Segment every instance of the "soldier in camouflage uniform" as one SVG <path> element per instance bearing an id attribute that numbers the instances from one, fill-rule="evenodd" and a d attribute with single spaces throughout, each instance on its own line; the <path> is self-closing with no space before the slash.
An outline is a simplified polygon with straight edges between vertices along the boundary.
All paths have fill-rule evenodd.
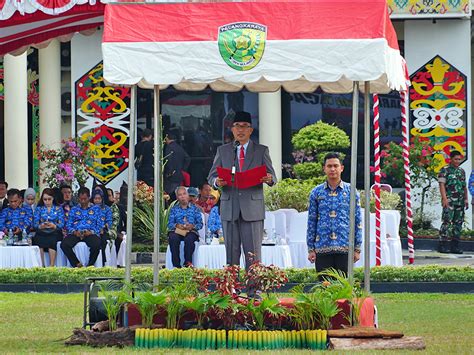
<path id="1" fill-rule="evenodd" d="M 465 171 L 460 167 L 463 157 L 459 151 L 452 151 L 450 155 L 451 160 L 450 164 L 442 168 L 439 173 L 438 178 L 439 183 L 443 209 L 442 216 L 442 224 L 440 231 L 439 252 L 444 253 L 449 253 L 462 254 L 462 250 L 458 247 L 465 213 L 464 210 L 468 208 L 468 198 Z"/>

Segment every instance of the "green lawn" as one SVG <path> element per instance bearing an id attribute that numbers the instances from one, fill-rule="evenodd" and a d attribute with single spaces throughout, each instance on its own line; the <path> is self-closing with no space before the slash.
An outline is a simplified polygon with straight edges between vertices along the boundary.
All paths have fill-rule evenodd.
<path id="1" fill-rule="evenodd" d="M 82 326 L 82 294 L 61 295 L 49 294 L 0 293 L 0 353 L 116 353 L 147 352 L 130 349 L 97 349 L 86 347 L 67 347 L 63 345 L 64 339 L 71 334 L 72 328 Z M 474 327 L 474 295 L 428 294 L 377 294 L 376 301 L 379 311 L 379 321 L 382 328 L 402 331 L 409 335 L 423 336 L 427 345 L 427 353 L 436 354 L 471 354 L 474 347 L 474 338 L 472 334 Z M 173 353 L 190 354 L 188 350 L 173 350 Z M 281 353 L 294 354 L 295 350 L 279 352 Z M 299 351 L 299 353 L 310 353 L 310 351 Z M 408 352 L 393 352 L 402 354 Z M 238 351 L 229 351 L 230 354 Z"/>

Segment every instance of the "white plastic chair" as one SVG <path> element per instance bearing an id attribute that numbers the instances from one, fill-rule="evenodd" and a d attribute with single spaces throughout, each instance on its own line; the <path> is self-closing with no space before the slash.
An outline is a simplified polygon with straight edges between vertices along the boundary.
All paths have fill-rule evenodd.
<path id="1" fill-rule="evenodd" d="M 307 257 L 308 255 L 306 240 L 307 229 L 308 213 L 307 211 L 299 213 L 291 214 L 290 228 L 288 244 L 290 248 L 290 250 L 292 261 L 294 267 L 298 268 L 315 267 L 309 261 Z"/>
<path id="2" fill-rule="evenodd" d="M 399 211 L 395 210 L 381 210 L 381 219 L 383 219 L 385 223 L 386 229 L 386 240 L 388 245 L 390 256 L 392 266 L 403 266 L 403 262 L 402 249 L 401 242 L 399 234 L 399 228 L 401 217 Z"/>
<path id="3" fill-rule="evenodd" d="M 74 246 L 73 250 L 79 260 L 83 265 L 87 265 L 89 260 L 90 251 L 88 246 L 83 242 L 79 242 Z M 61 267 L 71 267 L 70 263 L 60 247 L 61 242 L 58 242 L 57 245 L 56 266 Z M 94 266 L 97 267 L 102 267 L 102 254 L 100 251 Z M 48 253 L 45 253 L 45 264 L 49 266 L 49 257 Z"/>
<path id="4" fill-rule="evenodd" d="M 276 230 L 275 221 L 275 217 L 272 211 L 266 211 L 265 214 L 264 226 L 264 230 L 266 230 L 268 236 L 270 236 L 272 232 L 272 230 Z"/>
<path id="5" fill-rule="evenodd" d="M 167 269 L 174 269 L 174 267 L 172 261 L 171 253 L 169 245 L 167 246 L 166 255 L 166 260 L 165 265 Z M 192 261 L 193 265 L 197 264 L 196 263 L 196 257 L 199 246 L 199 242 L 195 242 L 195 250 L 193 254 Z M 184 262 L 184 242 L 180 242 L 180 258 L 182 265 Z"/>
<path id="6" fill-rule="evenodd" d="M 380 245 L 381 249 L 381 265 L 393 265 L 391 261 L 391 256 L 389 247 L 387 241 L 386 237 L 386 233 L 385 220 L 381 217 L 381 241 Z M 375 221 L 375 214 L 371 212 L 370 219 L 370 265 L 375 267 L 376 259 L 376 244 Z M 361 209 L 362 223 L 362 237 L 361 254 L 360 259 L 355 265 L 356 267 L 363 266 L 365 257 L 364 252 L 364 230 L 365 226 L 364 215 L 364 209 Z"/>
<path id="7" fill-rule="evenodd" d="M 275 218 L 275 227 L 276 233 L 280 235 L 281 237 L 287 241 L 288 239 L 289 232 L 287 228 L 287 224 L 286 215 L 284 212 L 278 211 L 274 211 L 272 212 Z"/>
<path id="8" fill-rule="evenodd" d="M 280 209 L 275 212 L 281 212 L 285 214 L 286 218 L 286 223 L 287 233 L 285 234 L 289 235 L 291 224 L 291 220 L 293 215 L 297 214 L 299 212 L 295 209 Z"/>

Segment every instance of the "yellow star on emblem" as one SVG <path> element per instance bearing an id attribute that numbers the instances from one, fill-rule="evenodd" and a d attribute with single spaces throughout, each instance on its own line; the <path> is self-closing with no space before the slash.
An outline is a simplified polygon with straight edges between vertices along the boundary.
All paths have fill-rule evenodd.
<path id="1" fill-rule="evenodd" d="M 235 39 L 236 47 L 238 49 L 244 49 L 248 48 L 249 43 L 249 39 L 248 38 L 241 35 Z"/>

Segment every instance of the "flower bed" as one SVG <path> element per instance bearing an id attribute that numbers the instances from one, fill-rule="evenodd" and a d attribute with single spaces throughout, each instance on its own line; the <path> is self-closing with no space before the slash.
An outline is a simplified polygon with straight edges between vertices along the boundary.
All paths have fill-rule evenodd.
<path id="1" fill-rule="evenodd" d="M 129 340 L 132 332 L 140 326 L 148 329 L 143 335 L 141 330 L 134 336 L 138 344 L 145 347 L 168 346 L 202 349 L 208 347 L 251 349 L 262 348 L 276 349 L 289 346 L 303 348 L 319 347 L 316 329 L 339 329 L 343 326 L 363 325 L 373 327 L 374 311 L 373 302 L 358 284 L 351 285 L 343 273 L 335 270 L 328 270 L 319 274 L 324 280 L 307 291 L 302 283 L 291 290 L 292 298 L 280 299 L 273 293 L 288 281 L 283 271 L 275 266 L 266 266 L 256 261 L 247 270 L 241 271 L 239 266 L 228 266 L 211 276 L 198 269 L 192 269 L 192 277 L 172 285 L 159 287 L 152 291 L 149 286 L 125 283 L 117 280 L 96 280 L 91 290 L 99 287 L 100 293 L 94 297 L 97 304 L 102 305 L 107 316 L 106 328 L 100 322 L 95 325 L 96 330 L 111 330 L 104 333 L 105 343 L 98 341 L 98 345 L 114 345 L 114 330 L 119 337 L 117 341 L 123 344 L 125 338 Z M 89 344 L 90 335 L 85 330 L 74 332 L 74 344 L 81 344 L 81 335 L 85 344 Z M 125 322 L 120 318 L 122 309 L 126 310 Z M 124 323 L 131 328 L 121 328 Z M 160 327 L 161 331 L 149 330 Z M 161 342 L 154 341 L 157 335 Z M 268 335 L 266 343 L 264 334 Z"/>

